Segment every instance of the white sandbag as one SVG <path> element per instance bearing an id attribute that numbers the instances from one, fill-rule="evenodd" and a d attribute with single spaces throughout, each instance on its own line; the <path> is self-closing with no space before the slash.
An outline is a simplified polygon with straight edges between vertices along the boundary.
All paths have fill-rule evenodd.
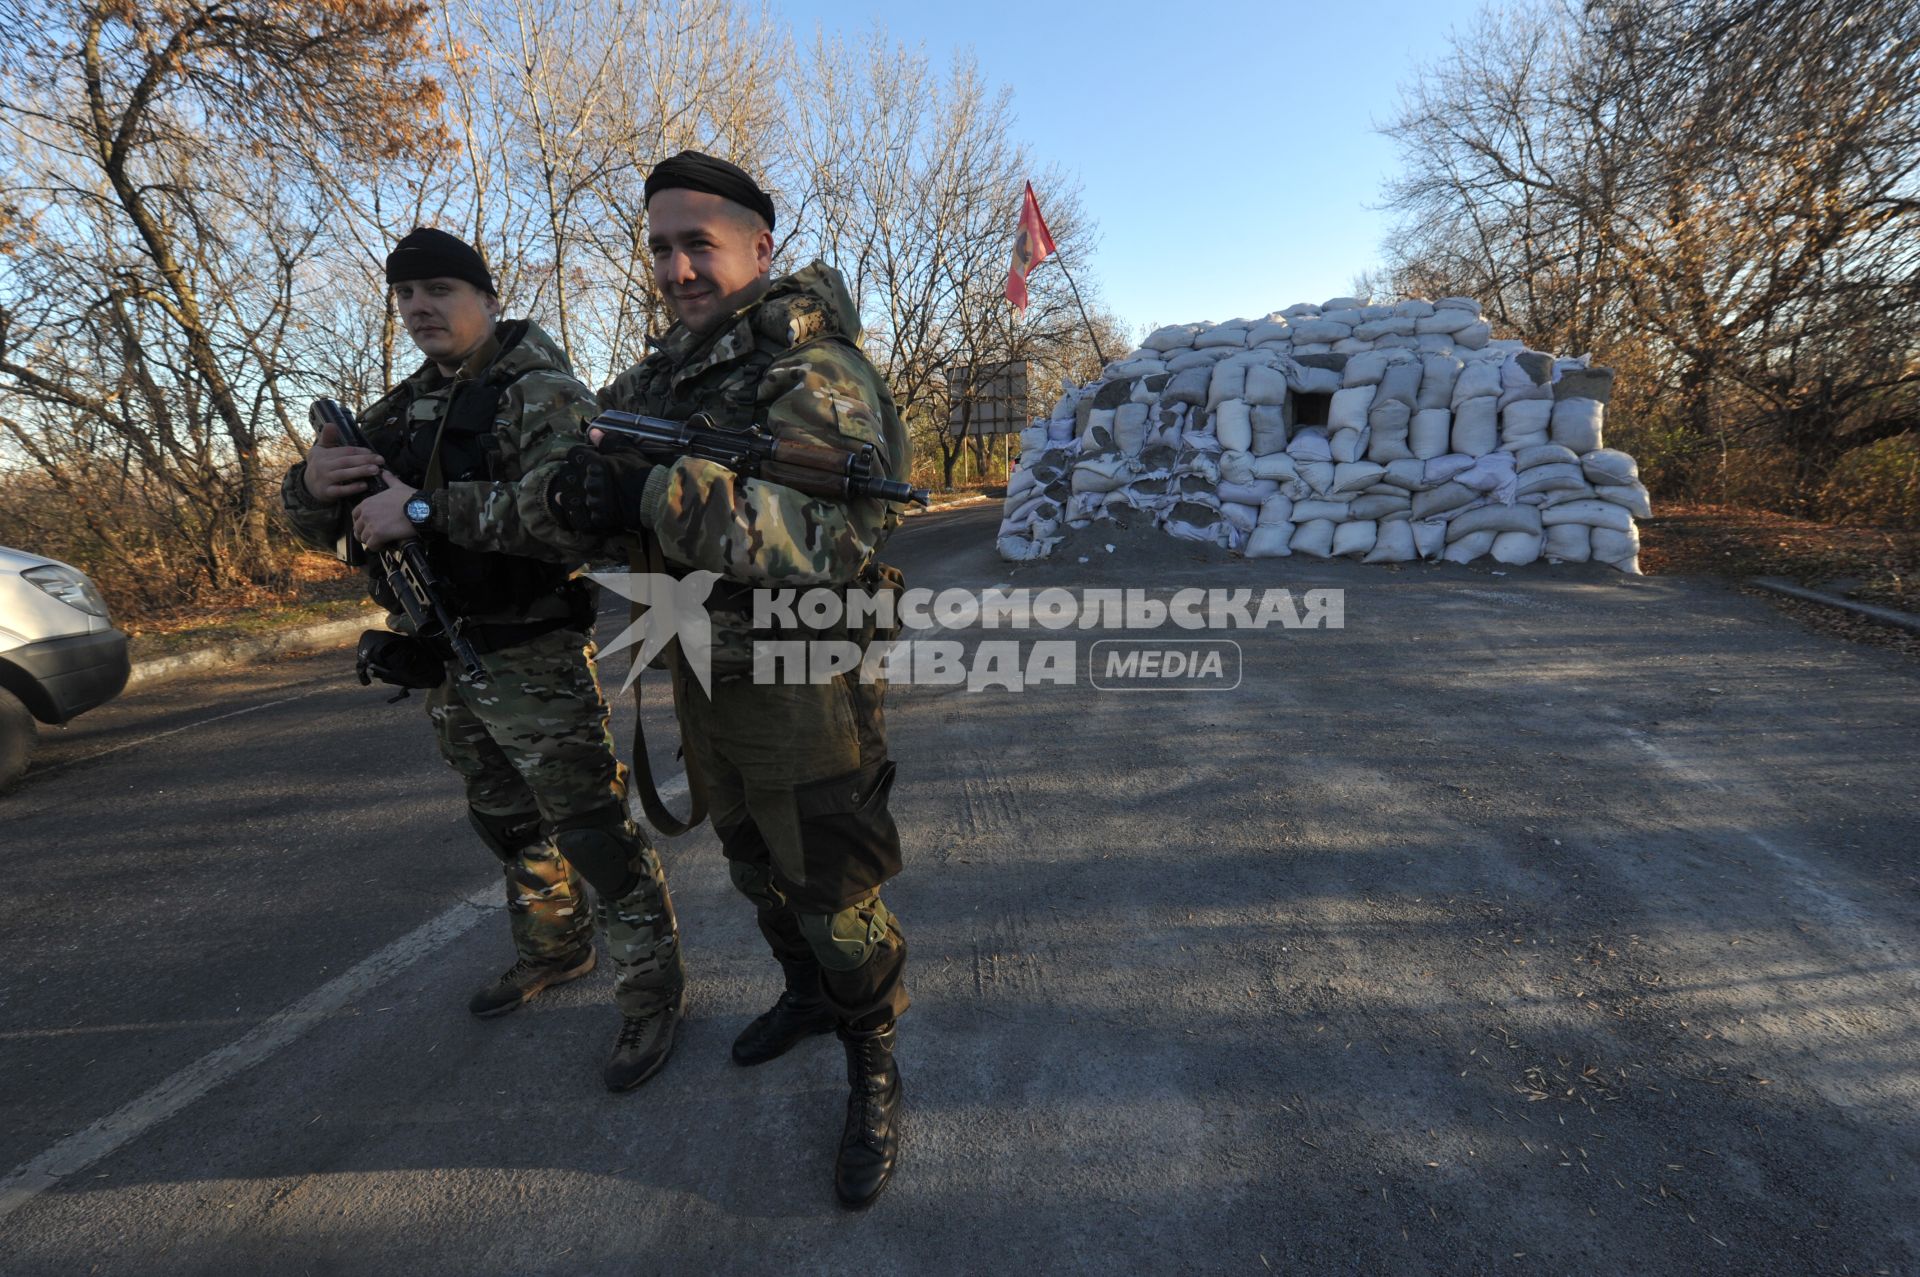
<path id="1" fill-rule="evenodd" d="M 1383 379 L 1392 360 L 1387 352 L 1369 351 L 1355 355 L 1349 359 L 1343 371 L 1343 384 L 1348 388 L 1376 385 Z"/>
<path id="2" fill-rule="evenodd" d="M 1283 406 L 1276 404 L 1256 404 L 1251 407 L 1250 418 L 1252 433 L 1251 451 L 1260 454 L 1269 454 L 1284 450 L 1289 434 Z"/>
<path id="3" fill-rule="evenodd" d="M 1541 465 L 1558 464 L 1578 465 L 1580 459 L 1569 450 L 1557 445 L 1549 443 L 1515 451 L 1516 468 L 1523 472 Z"/>
<path id="4" fill-rule="evenodd" d="M 1452 413 L 1445 407 L 1423 408 L 1415 413 L 1409 428 L 1409 447 L 1415 459 L 1429 459 L 1447 453 L 1451 440 Z"/>
<path id="5" fill-rule="evenodd" d="M 1372 461 L 1382 463 L 1411 458 L 1413 454 L 1407 442 L 1412 412 L 1405 403 L 1395 399 L 1381 400 L 1377 398 L 1369 413 L 1370 438 L 1366 457 Z"/>
<path id="6" fill-rule="evenodd" d="M 1410 416 L 1416 406 L 1419 390 L 1424 378 L 1423 366 L 1409 355 L 1404 359 L 1390 364 L 1380 383 L 1372 408 L 1377 412 L 1384 400 L 1398 402 L 1407 408 Z"/>
<path id="7" fill-rule="evenodd" d="M 1369 494 L 1358 497 L 1351 503 L 1349 514 L 1351 518 L 1369 520 L 1380 520 L 1396 514 L 1410 514 L 1411 498 L 1409 494 L 1399 492 L 1393 495 L 1381 494 Z"/>
<path id="8" fill-rule="evenodd" d="M 1420 335 L 1441 335 L 1450 336 L 1472 326 L 1477 322 L 1477 315 L 1464 310 L 1448 309 L 1439 309 L 1432 315 L 1416 320 L 1416 333 Z"/>
<path id="9" fill-rule="evenodd" d="M 1450 442 L 1452 451 L 1478 457 L 1494 452 L 1499 446 L 1496 399 L 1490 396 L 1481 396 L 1460 401 L 1454 409 Z"/>
<path id="10" fill-rule="evenodd" d="M 1214 431 L 1224 450 L 1243 451 L 1250 449 L 1252 441 L 1252 429 L 1248 405 L 1243 400 L 1235 398 L 1220 403 L 1214 412 Z"/>
<path id="11" fill-rule="evenodd" d="M 1034 470 L 1030 468 L 1022 468 L 1016 470 L 1009 478 L 1005 500 L 1009 506 L 1023 497 L 1028 491 L 1041 486 Z"/>
<path id="12" fill-rule="evenodd" d="M 1231 526 L 1243 532 L 1251 532 L 1256 525 L 1260 506 L 1223 500 L 1220 509 L 1222 519 Z"/>
<path id="13" fill-rule="evenodd" d="M 1401 459 L 1387 463 L 1382 476 L 1383 481 L 1409 492 L 1429 486 L 1425 481 L 1425 472 L 1427 463 L 1418 459 Z"/>
<path id="14" fill-rule="evenodd" d="M 1138 469 L 1131 460 L 1123 456 L 1082 458 L 1074 468 L 1071 484 L 1074 494 L 1109 492 L 1126 484 Z"/>
<path id="15" fill-rule="evenodd" d="M 1237 325 L 1227 324 L 1204 329 L 1194 335 L 1193 346 L 1197 349 L 1220 347 L 1240 348 L 1245 346 L 1248 330 L 1247 325 Z"/>
<path id="16" fill-rule="evenodd" d="M 1351 335 L 1351 327 L 1346 324 L 1316 318 L 1297 319 L 1292 326 L 1292 339 L 1297 352 L 1302 345 L 1329 344 L 1345 339 Z"/>
<path id="17" fill-rule="evenodd" d="M 1440 298 L 1433 303 L 1437 310 L 1457 309 L 1465 311 L 1472 317 L 1477 319 L 1482 313 L 1481 303 L 1476 299 L 1462 295 L 1455 295 Z"/>
<path id="18" fill-rule="evenodd" d="M 1114 442 L 1123 455 L 1135 456 L 1141 451 L 1149 431 L 1152 409 L 1145 403 L 1127 403 L 1115 409 L 1112 429 Z"/>
<path id="19" fill-rule="evenodd" d="M 1226 401 L 1243 399 L 1247 365 L 1228 359 L 1213 366 L 1206 403 L 1208 410 L 1213 411 Z"/>
<path id="20" fill-rule="evenodd" d="M 1471 466 L 1452 476 L 1451 481 L 1479 492 L 1502 504 L 1511 504 L 1515 497 L 1515 470 L 1512 455 L 1504 453 L 1493 452 L 1476 458 Z"/>
<path id="21" fill-rule="evenodd" d="M 1623 533 L 1632 532 L 1632 515 L 1624 507 L 1605 501 L 1592 499 L 1572 501 L 1542 508 L 1542 522 L 1548 526 L 1567 523 L 1582 523 L 1594 528 L 1609 529 Z"/>
<path id="22" fill-rule="evenodd" d="M 1003 560 L 1011 562 L 1028 562 L 1046 557 L 1056 542 L 1051 537 L 1033 541 L 1023 536 L 1003 536 L 996 541 L 996 549 Z"/>
<path id="23" fill-rule="evenodd" d="M 1598 450 L 1602 447 L 1604 408 L 1600 401 L 1589 399 L 1561 399 L 1554 402 L 1550 431 L 1552 441 L 1582 455 Z"/>
<path id="24" fill-rule="evenodd" d="M 1297 461 L 1296 468 L 1298 478 L 1303 481 L 1313 493 L 1323 495 L 1330 492 L 1336 475 L 1336 465 L 1331 461 Z"/>
<path id="25" fill-rule="evenodd" d="M 1417 520 L 1428 520 L 1441 517 L 1481 499 L 1481 495 L 1470 488 L 1450 482 L 1430 490 L 1413 494 L 1411 505 L 1412 517 Z"/>
<path id="26" fill-rule="evenodd" d="M 1304 523 L 1323 520 L 1342 521 L 1349 517 L 1350 501 L 1311 498 L 1294 502 L 1291 518 L 1295 523 Z"/>
<path id="27" fill-rule="evenodd" d="M 1447 538 L 1450 542 L 1480 531 L 1503 533 L 1517 532 L 1538 535 L 1543 527 L 1540 512 L 1533 506 L 1491 504 L 1461 511 L 1448 522 Z"/>
<path id="28" fill-rule="evenodd" d="M 1638 555 L 1640 543 L 1637 531 L 1630 527 L 1625 531 L 1604 527 L 1594 527 L 1591 531 L 1592 558 L 1611 564 L 1634 558 Z"/>
<path id="29" fill-rule="evenodd" d="M 1262 504 L 1257 522 L 1262 525 L 1272 525 L 1290 524 L 1294 521 L 1292 515 L 1294 504 L 1290 498 L 1283 494 L 1276 494 Z"/>
<path id="30" fill-rule="evenodd" d="M 1415 405 L 1417 409 L 1450 409 L 1455 385 L 1464 366 L 1462 361 L 1448 354 L 1431 353 L 1421 360 L 1423 372 Z"/>
<path id="31" fill-rule="evenodd" d="M 1391 309 L 1393 315 L 1417 319 L 1433 314 L 1436 308 L 1430 300 L 1414 298 L 1403 300 L 1394 304 Z"/>
<path id="32" fill-rule="evenodd" d="M 1047 423 L 1040 423 L 1023 429 L 1019 434 L 1019 447 L 1022 454 L 1043 451 L 1050 440 Z"/>
<path id="33" fill-rule="evenodd" d="M 1457 348 L 1469 350 L 1478 350 L 1488 346 L 1492 329 L 1489 323 L 1483 320 L 1452 333 L 1452 339 Z"/>
<path id="34" fill-rule="evenodd" d="M 1247 332 L 1248 347 L 1290 344 L 1292 339 L 1292 329 L 1284 320 L 1271 320 L 1252 325 Z"/>
<path id="35" fill-rule="evenodd" d="M 1295 459 L 1283 451 L 1266 454 L 1256 454 L 1253 463 L 1253 477 L 1283 481 L 1297 477 L 1298 471 Z"/>
<path id="36" fill-rule="evenodd" d="M 1221 482 L 1242 483 L 1252 482 L 1255 478 L 1252 454 L 1244 451 L 1224 451 L 1217 457 L 1217 480 Z"/>
<path id="37" fill-rule="evenodd" d="M 1596 485 L 1624 485 L 1638 481 L 1637 461 L 1631 456 L 1619 450 L 1602 448 L 1590 452 L 1580 458 L 1580 463 L 1589 481 Z"/>
<path id="38" fill-rule="evenodd" d="M 1539 436 L 1543 441 L 1548 437 L 1553 405 L 1552 399 L 1525 399 L 1507 404 L 1500 412 L 1502 446 L 1517 453 L 1521 447 L 1536 446 L 1531 444 L 1516 444 L 1515 440 Z"/>
<path id="39" fill-rule="evenodd" d="M 1443 557 L 1446 561 L 1463 564 L 1486 555 L 1491 549 L 1499 534 L 1489 531 L 1484 531 L 1471 534 L 1448 542 Z"/>
<path id="40" fill-rule="evenodd" d="M 1112 431 L 1115 409 L 1094 409 L 1089 412 L 1085 425 L 1078 436 L 1084 449 L 1088 451 L 1100 451 L 1112 447 Z"/>
<path id="41" fill-rule="evenodd" d="M 1223 350 L 1216 349 L 1200 351 L 1192 350 L 1180 352 L 1171 356 L 1167 361 L 1167 368 L 1170 373 L 1177 374 L 1197 370 L 1205 373 L 1210 379 L 1212 367 L 1227 353 Z"/>
<path id="42" fill-rule="evenodd" d="M 1046 425 L 1048 445 L 1053 445 L 1071 441 L 1074 435 L 1076 423 L 1074 418 L 1052 419 Z"/>
<path id="43" fill-rule="evenodd" d="M 1191 368 L 1176 372 L 1161 391 L 1162 404 L 1181 404 L 1198 405 L 1204 403 L 1208 396 L 1212 375 L 1209 366 Z"/>
<path id="44" fill-rule="evenodd" d="M 1521 472 L 1518 477 L 1516 495 L 1521 497 L 1558 490 L 1585 489 L 1589 487 L 1578 465 L 1557 463 L 1536 466 Z"/>
<path id="45" fill-rule="evenodd" d="M 1446 548 L 1445 534 L 1446 528 L 1444 521 L 1436 520 L 1421 520 L 1416 518 L 1411 524 L 1417 556 L 1425 560 L 1437 560 Z"/>
<path id="46" fill-rule="evenodd" d="M 1417 556 L 1412 523 L 1404 519 L 1379 524 L 1375 544 L 1364 557 L 1363 563 L 1392 563 L 1412 561 Z"/>
<path id="47" fill-rule="evenodd" d="M 1372 521 L 1350 521 L 1338 525 L 1335 530 L 1332 546 L 1332 555 L 1337 556 L 1362 556 L 1373 548 L 1377 537 L 1377 524 Z"/>
<path id="48" fill-rule="evenodd" d="M 1377 341 L 1381 338 L 1391 336 L 1415 336 L 1415 324 L 1411 317 L 1389 317 L 1365 320 L 1353 326 L 1353 337 L 1367 341 Z"/>
<path id="49" fill-rule="evenodd" d="M 1351 463 L 1364 456 L 1370 440 L 1370 430 L 1364 425 L 1357 429 L 1343 428 L 1333 431 L 1330 440 L 1330 455 L 1336 464 Z"/>
<path id="50" fill-rule="evenodd" d="M 1500 367 L 1498 363 L 1489 360 L 1465 364 L 1454 385 L 1450 405 L 1456 412 L 1462 403 L 1476 398 L 1487 397 L 1493 399 L 1495 408 L 1500 389 L 1499 377 Z"/>
<path id="51" fill-rule="evenodd" d="M 1279 494 L 1280 484 L 1273 480 L 1255 480 L 1243 483 L 1236 483 L 1223 480 L 1216 489 L 1217 495 L 1223 506 L 1229 503 L 1241 503 L 1257 508 L 1269 499 Z"/>
<path id="52" fill-rule="evenodd" d="M 1244 397 L 1251 405 L 1282 405 L 1287 391 L 1286 375 L 1281 368 L 1261 364 L 1247 366 L 1244 376 Z"/>
<path id="53" fill-rule="evenodd" d="M 1199 325 L 1170 325 L 1155 330 L 1145 338 L 1141 344 L 1143 349 L 1164 352 L 1178 350 L 1192 347 Z"/>
<path id="54" fill-rule="evenodd" d="M 1336 524 L 1330 519 L 1321 518 L 1297 524 L 1289 543 L 1290 551 L 1324 559 L 1330 556 Z"/>
<path id="55" fill-rule="evenodd" d="M 1522 566 L 1535 562 L 1539 557 L 1543 541 L 1542 534 L 1516 531 L 1502 533 L 1495 537 L 1490 550 L 1492 557 L 1505 565 Z"/>
<path id="56" fill-rule="evenodd" d="M 1597 498 L 1612 502 L 1625 508 L 1634 516 L 1642 519 L 1651 517 L 1650 499 L 1647 488 L 1636 482 L 1622 485 L 1596 484 L 1593 489 Z"/>
<path id="57" fill-rule="evenodd" d="M 1372 385 L 1361 385 L 1342 389 L 1333 395 L 1328 414 L 1327 427 L 1330 433 L 1343 429 L 1361 429 L 1367 425 L 1368 412 L 1376 392 L 1376 387 Z"/>
<path id="58" fill-rule="evenodd" d="M 1421 487 L 1430 489 L 1450 481 L 1456 476 L 1473 468 L 1477 461 L 1470 455 L 1455 453 L 1446 453 L 1424 462 L 1424 482 Z"/>
<path id="59" fill-rule="evenodd" d="M 1360 492 L 1378 480 L 1385 472 L 1385 466 L 1366 461 L 1336 462 L 1333 483 L 1329 491 L 1334 494 L 1352 494 Z"/>
<path id="60" fill-rule="evenodd" d="M 1549 526 L 1544 529 L 1543 554 L 1550 559 L 1565 562 L 1587 562 L 1591 557 L 1590 540 L 1592 529 L 1585 525 L 1569 523 Z"/>
<path id="61" fill-rule="evenodd" d="M 1292 553 L 1289 543 L 1295 531 L 1291 523 L 1258 524 L 1249 535 L 1242 552 L 1246 558 L 1286 557 Z"/>
<path id="62" fill-rule="evenodd" d="M 1307 427 L 1295 431 L 1287 444 L 1286 452 L 1299 462 L 1317 461 L 1330 462 L 1332 457 L 1327 431 L 1322 427 Z"/>

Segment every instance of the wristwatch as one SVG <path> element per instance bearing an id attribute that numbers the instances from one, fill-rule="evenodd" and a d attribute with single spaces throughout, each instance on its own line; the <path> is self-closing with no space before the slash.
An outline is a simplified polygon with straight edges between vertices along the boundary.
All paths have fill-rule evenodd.
<path id="1" fill-rule="evenodd" d="M 417 494 L 407 501 L 404 508 L 405 515 L 415 527 L 424 531 L 429 527 L 431 515 L 431 504 L 424 494 Z"/>

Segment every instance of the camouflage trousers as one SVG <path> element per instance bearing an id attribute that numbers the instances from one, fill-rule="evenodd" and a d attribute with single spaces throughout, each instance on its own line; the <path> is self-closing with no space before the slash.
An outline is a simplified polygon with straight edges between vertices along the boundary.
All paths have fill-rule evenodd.
<path id="1" fill-rule="evenodd" d="M 657 852 L 627 815 L 626 772 L 614 753 L 607 706 L 598 686 L 592 643 L 577 630 L 561 629 L 485 656 L 489 681 L 477 685 L 451 662 L 447 680 L 426 697 L 440 752 L 463 780 L 473 823 L 503 864 L 509 921 L 515 947 L 520 957 L 545 962 L 575 953 L 593 942 L 594 918 L 587 887 L 590 882 L 599 898 L 616 979 L 615 999 L 626 1015 L 648 1014 L 671 1000 L 685 982 L 674 911 Z"/>
<path id="2" fill-rule="evenodd" d="M 793 990 L 822 993 L 847 1027 L 864 1030 L 889 1023 L 909 1006 L 904 974 L 906 943 L 899 922 L 880 899 L 879 887 L 900 870 L 900 842 L 888 805 L 895 770 L 886 753 L 882 684 L 865 685 L 843 676 L 825 684 L 761 685 L 741 676 L 715 678 L 710 696 L 688 677 L 675 678 L 675 704 L 690 765 L 703 776 L 710 815 L 735 887 L 754 904 L 760 929 Z"/>

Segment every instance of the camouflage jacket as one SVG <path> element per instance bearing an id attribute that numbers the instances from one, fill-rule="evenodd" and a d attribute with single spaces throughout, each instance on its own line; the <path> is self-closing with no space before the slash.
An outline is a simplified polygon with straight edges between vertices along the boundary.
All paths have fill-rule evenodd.
<path id="1" fill-rule="evenodd" d="M 427 495 L 433 512 L 427 535 L 468 549 L 518 556 L 572 568 L 583 561 L 594 542 L 560 529 L 544 504 L 519 501 L 520 484 L 529 475 L 561 460 L 569 449 L 585 443 L 583 427 L 594 411 L 591 392 L 574 377 L 568 358 L 535 323 L 504 321 L 453 377 L 447 377 L 430 361 L 358 415 L 370 445 L 393 458 L 413 435 L 420 435 L 418 452 L 426 452 L 457 392 L 482 376 L 504 385 L 495 408 L 493 433 L 483 438 L 486 475 L 449 482 Z M 303 461 L 290 469 L 282 484 L 282 502 L 289 522 L 303 543 L 332 552 L 349 510 L 344 503 L 317 503 L 305 487 Z M 533 619 L 565 613 L 558 599 L 548 599 L 521 610 L 478 612 L 472 619 L 487 621 Z"/>
<path id="2" fill-rule="evenodd" d="M 861 351 L 859 317 L 839 272 L 819 261 L 791 275 L 775 278 L 761 298 L 703 335 L 675 325 L 655 352 L 599 393 L 603 407 L 680 420 L 704 410 L 721 426 L 758 425 L 777 437 L 797 438 L 849 451 L 872 444 L 876 473 L 905 480 L 910 464 L 908 439 L 884 381 Z M 900 518 L 890 504 L 877 500 L 838 501 L 808 495 L 768 480 L 742 478 L 713 461 L 685 457 L 651 471 L 641 503 L 644 530 L 678 570 L 710 569 L 737 586 L 801 587 L 848 584 L 876 554 Z M 749 660 L 748 607 L 743 590 L 718 587 L 709 608 L 714 620 L 714 669 L 737 669 Z M 540 497 L 532 481 L 522 493 L 523 506 Z"/>

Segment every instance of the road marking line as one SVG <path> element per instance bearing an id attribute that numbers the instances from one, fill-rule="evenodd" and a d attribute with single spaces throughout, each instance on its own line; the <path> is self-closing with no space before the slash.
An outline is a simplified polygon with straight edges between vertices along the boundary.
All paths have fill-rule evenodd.
<path id="1" fill-rule="evenodd" d="M 5 1219 L 40 1194 L 118 1150 L 207 1095 L 217 1087 L 275 1055 L 361 995 L 466 933 L 493 910 L 501 889 L 497 881 L 490 881 L 435 917 L 382 948 L 326 984 L 279 1011 L 236 1040 L 205 1055 L 114 1112 L 62 1139 L 0 1180 L 0 1221 Z M 662 786 L 662 797 L 676 796 L 687 788 L 684 774 Z"/>
<path id="2" fill-rule="evenodd" d="M 63 761 L 44 768 L 35 768 L 30 771 L 29 777 L 46 775 L 76 765 L 159 740 L 198 727 L 300 700 L 333 688 L 342 684 L 329 683 L 296 695 L 235 710 L 113 746 L 76 758 Z"/>

